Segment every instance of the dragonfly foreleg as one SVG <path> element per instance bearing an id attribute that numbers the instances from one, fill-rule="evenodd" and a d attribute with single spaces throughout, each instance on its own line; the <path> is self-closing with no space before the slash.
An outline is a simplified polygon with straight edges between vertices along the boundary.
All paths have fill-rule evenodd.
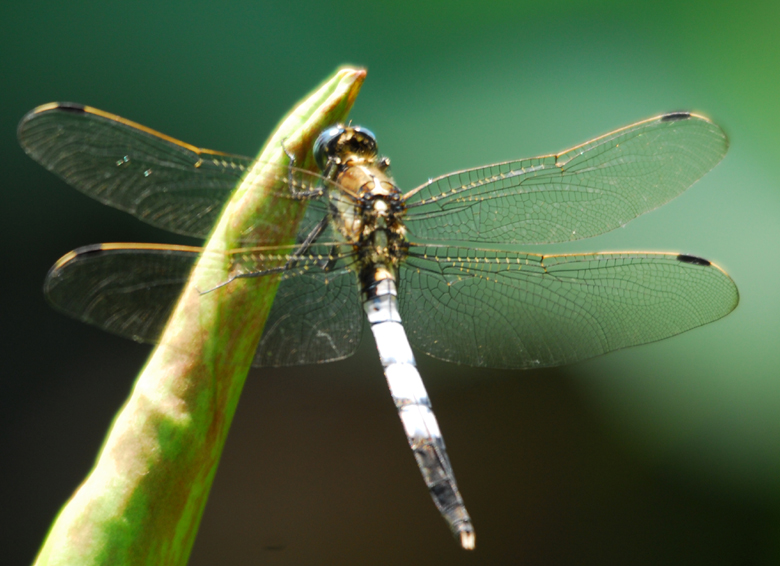
<path id="1" fill-rule="evenodd" d="M 308 199 L 321 197 L 324 193 L 324 188 L 320 185 L 319 185 L 312 189 L 303 189 L 299 190 L 296 186 L 294 178 L 294 172 L 298 170 L 295 165 L 296 161 L 295 155 L 288 150 L 285 145 L 286 138 L 281 141 L 282 148 L 289 160 L 287 178 L 288 187 L 291 195 L 294 199 Z M 304 183 L 300 183 L 302 188 Z"/>

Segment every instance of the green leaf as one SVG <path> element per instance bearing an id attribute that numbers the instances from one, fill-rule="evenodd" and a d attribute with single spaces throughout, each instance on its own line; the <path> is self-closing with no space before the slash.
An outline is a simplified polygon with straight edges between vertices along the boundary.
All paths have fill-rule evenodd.
<path id="1" fill-rule="evenodd" d="M 242 279 L 204 294 L 229 278 L 227 261 L 215 269 L 214 262 L 203 259 L 196 266 L 159 343 L 136 382 L 133 391 L 113 423 L 93 470 L 59 513 L 36 560 L 36 565 L 185 565 L 188 559 L 237 403 L 278 284 L 276 277 Z M 292 242 L 304 209 L 300 201 L 273 197 L 273 178 L 285 172 L 289 161 L 282 146 L 296 158 L 296 166 L 313 167 L 310 149 L 318 134 L 326 127 L 345 120 L 365 76 L 365 70 L 342 68 L 290 112 L 265 145 L 254 167 L 236 190 L 207 242 L 206 252 L 220 252 L 238 247 L 242 237 L 256 226 L 275 226 L 274 234 L 265 234 L 262 241 L 279 245 Z"/>

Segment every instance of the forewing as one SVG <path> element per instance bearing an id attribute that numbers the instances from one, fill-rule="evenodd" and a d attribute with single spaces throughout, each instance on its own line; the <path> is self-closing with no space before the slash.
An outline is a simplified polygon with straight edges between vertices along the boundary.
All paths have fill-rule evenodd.
<path id="1" fill-rule="evenodd" d="M 132 214 L 144 221 L 171 232 L 203 238 L 209 234 L 225 203 L 254 161 L 249 158 L 196 147 L 120 117 L 94 108 L 67 103 L 53 103 L 36 108 L 24 117 L 19 125 L 18 136 L 22 147 L 32 158 L 82 192 L 101 202 Z M 292 168 L 274 179 L 275 186 L 270 189 L 283 198 L 294 198 L 289 185 L 291 180 L 298 195 L 311 192 L 324 182 L 321 177 L 308 171 Z M 269 231 L 257 229 L 247 235 L 246 242 L 257 242 L 256 234 Z M 313 212 L 322 214 L 322 204 Z"/>
<path id="2" fill-rule="evenodd" d="M 561 365 L 585 359 L 618 349 L 663 339 L 721 318 L 735 308 L 738 302 L 737 287 L 726 273 L 706 260 L 678 254 L 621 252 L 549 256 L 440 246 L 412 246 L 406 264 L 400 271 L 399 292 L 400 311 L 412 344 L 433 357 L 462 364 L 499 368 L 529 368 Z"/>
<path id="3" fill-rule="evenodd" d="M 405 223 L 413 240 L 429 242 L 556 243 L 591 237 L 619 227 L 636 217 L 662 205 L 679 195 L 720 161 L 728 150 L 728 141 L 723 131 L 715 124 L 703 117 L 685 111 L 655 117 L 615 131 L 558 154 L 501 163 L 457 172 L 436 178 L 406 194 L 408 213 Z"/>
<path id="4" fill-rule="evenodd" d="M 274 366 L 326 362 L 350 356 L 359 345 L 363 323 L 355 275 L 347 266 L 351 261 L 350 251 L 342 252 L 335 246 L 312 246 L 307 254 L 289 255 L 294 246 L 284 248 L 256 250 L 237 250 L 216 261 L 231 261 L 234 274 L 258 276 L 280 273 L 282 279 L 259 345 L 253 365 Z M 153 343 L 158 340 L 198 257 L 202 252 L 202 248 L 148 244 L 99 244 L 78 249 L 60 259 L 49 272 L 44 287 L 47 298 L 57 309 L 75 318 L 108 331 L 137 341 Z"/>

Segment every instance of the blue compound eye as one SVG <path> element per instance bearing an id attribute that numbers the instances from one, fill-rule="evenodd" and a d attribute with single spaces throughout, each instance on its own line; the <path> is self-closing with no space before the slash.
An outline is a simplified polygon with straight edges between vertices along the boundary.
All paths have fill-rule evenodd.
<path id="1" fill-rule="evenodd" d="M 316 163 L 320 170 L 324 171 L 330 158 L 335 155 L 336 149 L 340 136 L 344 133 L 345 129 L 342 125 L 337 125 L 327 129 L 320 134 L 314 144 L 313 153 Z"/>
<path id="2" fill-rule="evenodd" d="M 371 146 L 376 147 L 377 143 L 375 134 L 370 130 L 362 126 L 355 126 L 353 129 L 356 134 L 361 134 L 366 137 L 364 143 Z"/>

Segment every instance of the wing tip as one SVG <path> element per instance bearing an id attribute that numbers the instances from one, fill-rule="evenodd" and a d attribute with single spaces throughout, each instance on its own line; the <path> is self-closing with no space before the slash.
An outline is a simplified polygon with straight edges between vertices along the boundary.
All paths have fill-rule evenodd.
<path id="1" fill-rule="evenodd" d="M 89 111 L 89 107 L 78 103 L 70 102 L 50 102 L 38 106 L 26 113 L 20 122 L 20 125 L 41 114 L 53 111 L 59 111 L 75 113 L 86 113 Z"/>
<path id="2" fill-rule="evenodd" d="M 106 250 L 105 244 L 90 244 L 92 245 L 83 246 L 69 252 L 64 255 L 59 259 L 55 263 L 51 268 L 51 272 L 58 270 L 70 263 L 77 257 L 82 258 L 88 255 Z"/>
<path id="3" fill-rule="evenodd" d="M 89 107 L 81 104 L 70 102 L 51 102 L 37 106 L 25 114 L 20 121 L 17 128 L 17 137 L 20 144 L 27 153 L 30 153 L 32 150 L 26 142 L 24 135 L 26 126 L 32 120 L 43 114 L 54 111 L 58 111 L 67 112 L 75 114 L 81 114 L 89 112 Z"/>
<path id="4" fill-rule="evenodd" d="M 724 145 L 723 156 L 729 148 L 729 140 L 727 135 L 723 129 L 709 118 L 703 115 L 694 112 L 686 111 L 673 111 L 668 113 L 664 114 L 657 118 L 661 122 L 680 122 L 690 120 L 693 122 L 703 122 L 720 134 L 723 139 Z"/>

